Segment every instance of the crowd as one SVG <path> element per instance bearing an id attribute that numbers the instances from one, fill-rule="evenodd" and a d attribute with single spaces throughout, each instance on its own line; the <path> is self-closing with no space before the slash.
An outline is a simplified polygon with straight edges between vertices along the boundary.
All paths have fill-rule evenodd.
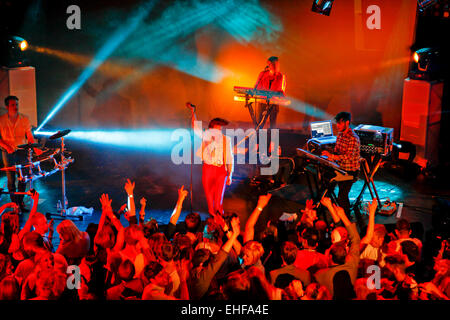
<path id="1" fill-rule="evenodd" d="M 145 221 L 146 199 L 140 199 L 141 208 L 138 213 L 134 201 L 134 183 L 128 180 L 125 186 L 129 201 L 127 210 L 113 211 L 110 197 L 104 193 L 100 198 L 102 213 L 98 224 L 91 223 L 83 232 L 70 220 L 64 220 L 57 225 L 56 231 L 60 239 L 57 249 L 53 247 L 54 225 L 43 214 L 38 212 L 39 195 L 35 190 L 30 193 L 33 203 L 28 219 L 20 230 L 17 205 L 12 202 L 1 206 L 0 255 L 0 300 L 249 300 L 448 300 L 450 296 L 450 266 L 448 241 L 442 238 L 436 255 L 427 260 L 422 241 L 413 237 L 410 224 L 406 219 L 399 219 L 393 232 L 389 233 L 384 225 L 375 223 L 377 200 L 370 203 L 367 229 L 358 231 L 342 209 L 326 197 L 320 203 L 325 214 L 318 217 L 318 210 L 309 200 L 296 221 L 270 221 L 261 233 L 255 232 L 255 226 L 272 195 L 261 195 L 254 210 L 241 230 L 240 219 L 236 213 L 217 214 L 203 221 L 197 213 L 189 213 L 183 222 L 178 222 L 187 193 L 182 186 L 178 191 L 178 199 L 168 225 L 162 229 L 155 220 Z M 119 218 L 123 211 L 128 222 L 124 227 Z"/>

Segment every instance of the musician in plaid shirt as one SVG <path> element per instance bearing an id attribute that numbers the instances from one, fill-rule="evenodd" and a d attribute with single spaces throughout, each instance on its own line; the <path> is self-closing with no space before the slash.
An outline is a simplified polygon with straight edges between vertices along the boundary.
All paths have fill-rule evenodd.
<path id="1" fill-rule="evenodd" d="M 360 167 L 360 142 L 359 138 L 354 131 L 350 128 L 351 114 L 348 112 L 340 112 L 335 117 L 338 134 L 333 154 L 327 151 L 323 151 L 321 154 L 327 156 L 329 160 L 336 162 L 344 170 L 348 173 L 354 176 L 353 180 L 338 182 L 339 189 L 338 200 L 339 205 L 344 209 L 348 217 L 350 217 L 350 204 L 348 195 L 354 182 L 355 182 L 358 176 Z"/>

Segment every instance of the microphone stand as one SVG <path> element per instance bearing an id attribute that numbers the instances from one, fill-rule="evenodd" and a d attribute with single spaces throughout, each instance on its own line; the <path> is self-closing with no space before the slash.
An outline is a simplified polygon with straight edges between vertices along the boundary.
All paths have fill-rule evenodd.
<path id="1" fill-rule="evenodd" d="M 192 215 L 193 211 L 193 173 L 194 153 L 194 129 L 192 126 L 191 131 L 191 155 L 190 174 L 190 212 Z M 191 116 L 192 117 L 194 117 L 195 112 L 194 110 Z M 191 118 L 191 122 L 192 124 L 192 120 Z"/>
<path id="2" fill-rule="evenodd" d="M 192 120 L 195 119 L 195 106 L 188 102 L 187 104 L 189 108 L 192 108 L 191 119 L 191 133 L 190 131 L 191 137 L 191 155 L 190 174 L 190 213 L 193 213 L 193 175 L 194 155 L 194 136 L 195 134 Z"/>

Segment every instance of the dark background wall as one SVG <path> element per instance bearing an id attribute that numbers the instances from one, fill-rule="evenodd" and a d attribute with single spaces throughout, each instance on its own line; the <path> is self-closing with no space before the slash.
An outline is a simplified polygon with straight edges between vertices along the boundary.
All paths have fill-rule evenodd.
<path id="1" fill-rule="evenodd" d="M 312 0 L 294 1 L 195 1 L 160 1 L 55 117 L 49 122 L 50 126 L 68 128 L 128 128 L 185 126 L 187 116 L 185 102 L 190 101 L 198 105 L 199 118 L 206 120 L 219 115 L 232 121 L 251 121 L 243 103 L 233 101 L 233 86 L 253 86 L 259 72 L 265 67 L 268 56 L 275 55 L 280 57 L 281 69 L 287 76 L 287 93 L 292 101 L 291 107 L 281 108 L 279 116 L 280 127 L 300 129 L 313 118 L 329 118 L 338 111 L 347 110 L 352 112 L 356 123 L 372 123 L 394 128 L 397 137 L 400 125 L 403 80 L 407 75 L 411 46 L 414 40 L 417 4 L 415 0 L 336 0 L 329 17 L 311 11 Z M 28 40 L 34 47 L 28 53 L 37 71 L 38 122 L 42 122 L 48 113 L 115 31 L 126 28 L 128 18 L 137 12 L 144 1 L 58 1 L 13 1 L 2 14 L 10 29 Z M 71 4 L 77 4 L 81 9 L 81 30 L 68 30 L 66 8 Z M 365 24 L 370 15 L 365 11 L 369 5 L 377 5 L 381 10 L 381 30 L 369 30 Z M 7 10 L 13 10 L 17 15 L 13 19 Z"/>

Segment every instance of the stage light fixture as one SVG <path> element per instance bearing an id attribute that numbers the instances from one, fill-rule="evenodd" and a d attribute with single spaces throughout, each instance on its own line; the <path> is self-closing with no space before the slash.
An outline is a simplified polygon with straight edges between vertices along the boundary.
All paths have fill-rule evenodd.
<path id="1" fill-rule="evenodd" d="M 313 3 L 312 7 L 312 11 L 323 15 L 329 16 L 331 11 L 334 0 L 314 0 Z"/>
<path id="2" fill-rule="evenodd" d="M 28 66 L 28 61 L 24 53 L 28 47 L 28 42 L 24 39 L 18 36 L 7 36 L 1 39 L 1 46 L 0 50 L 1 52 L 0 61 L 0 65 L 6 67 L 10 68 Z"/>
<path id="3" fill-rule="evenodd" d="M 19 46 L 21 50 L 21 51 L 25 51 L 28 47 L 28 44 L 26 40 L 24 40 L 20 42 Z"/>
<path id="4" fill-rule="evenodd" d="M 413 60 L 410 67 L 409 76 L 411 79 L 422 80 L 438 80 L 442 76 L 443 68 L 441 60 L 440 51 L 436 48 L 423 48 L 414 52 L 413 56 Z"/>
<path id="5" fill-rule="evenodd" d="M 417 1 L 418 5 L 419 12 L 423 12 L 424 11 L 431 6 L 436 3 L 437 3 L 437 0 L 419 0 Z"/>
<path id="6" fill-rule="evenodd" d="M 421 71 L 427 71 L 429 67 L 432 58 L 432 54 L 437 54 L 433 52 L 431 48 L 425 48 L 418 50 L 414 53 L 415 55 L 415 59 L 414 59 L 418 65 L 418 69 Z"/>

